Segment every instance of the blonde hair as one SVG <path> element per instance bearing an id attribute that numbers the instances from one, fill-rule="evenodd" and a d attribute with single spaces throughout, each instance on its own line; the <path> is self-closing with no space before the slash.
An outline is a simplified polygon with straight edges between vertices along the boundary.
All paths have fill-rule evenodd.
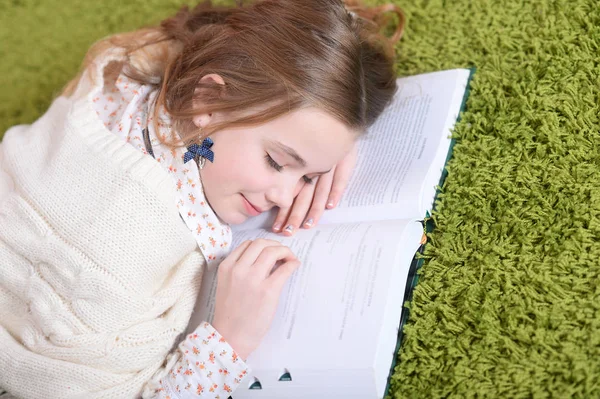
<path id="1" fill-rule="evenodd" d="M 71 95 L 83 73 L 90 73 L 95 60 L 99 54 L 113 47 L 123 48 L 128 58 L 122 73 L 143 84 L 155 85 L 158 91 L 156 102 L 168 112 L 173 127 L 185 143 L 196 142 L 220 129 L 265 123 L 293 110 L 311 106 L 320 108 L 360 135 L 374 122 L 391 100 L 397 89 L 394 67 L 394 46 L 404 31 L 405 18 L 400 8 L 392 4 L 375 7 L 365 7 L 357 0 L 259 0 L 245 7 L 240 0 L 233 7 L 215 7 L 208 0 L 191 10 L 185 6 L 175 15 L 162 21 L 159 26 L 111 36 L 94 44 L 86 54 L 80 74 L 64 88 L 63 95 Z M 224 112 L 232 117 L 211 125 L 200 134 L 192 121 L 194 114 Z M 378 32 L 389 20 L 389 11 L 399 16 L 397 28 L 389 39 Z M 219 74 L 224 80 L 224 86 L 214 82 L 199 82 L 206 74 Z M 243 113 L 258 107 L 264 107 L 260 112 Z M 200 99 L 203 107 L 194 107 Z"/>

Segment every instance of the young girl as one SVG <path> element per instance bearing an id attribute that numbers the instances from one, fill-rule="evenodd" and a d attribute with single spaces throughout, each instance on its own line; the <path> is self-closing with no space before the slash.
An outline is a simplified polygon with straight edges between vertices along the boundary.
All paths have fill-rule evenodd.
<path id="1" fill-rule="evenodd" d="M 316 224 L 328 198 L 339 196 L 354 163 L 356 141 L 384 110 L 396 90 L 393 45 L 401 36 L 404 19 L 400 10 L 391 5 L 370 9 L 339 0 L 263 0 L 244 7 L 214 8 L 208 2 L 190 11 L 186 8 L 157 27 L 111 37 L 92 46 L 82 70 L 37 122 L 8 129 L 0 150 L 0 386 L 19 398 L 188 398 L 228 398 L 250 371 L 245 361 L 268 331 L 283 285 L 300 263 L 290 249 L 273 240 L 246 241 L 231 252 L 231 225 L 278 206 L 277 223 L 292 227 L 272 229 L 292 234 L 308 213 L 306 227 Z M 204 270 L 219 266 L 214 320 L 200 324 L 189 336 L 181 336 L 190 320 Z M 390 9 L 401 17 L 397 30 L 390 40 L 378 35 L 378 25 L 371 21 Z"/>

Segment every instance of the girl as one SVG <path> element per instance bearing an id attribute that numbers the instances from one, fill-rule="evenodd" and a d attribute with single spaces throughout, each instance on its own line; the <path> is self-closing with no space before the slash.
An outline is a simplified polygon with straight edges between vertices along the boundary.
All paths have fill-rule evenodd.
<path id="1" fill-rule="evenodd" d="M 247 241 L 230 252 L 231 232 L 229 227 L 276 206 L 280 209 L 273 231 L 285 222 L 288 235 L 299 225 L 309 209 L 307 227 L 314 225 L 323 211 L 326 199 L 346 185 L 356 155 L 355 143 L 389 103 L 396 89 L 392 46 L 401 36 L 404 18 L 393 5 L 369 9 L 342 0 L 263 0 L 244 7 L 214 8 L 207 2 L 190 11 L 186 8 L 156 27 L 107 38 L 90 49 L 81 72 L 36 123 L 9 128 L 0 148 L 0 387 L 21 398 L 188 398 L 228 398 L 250 371 L 244 359 L 259 345 L 272 320 L 283 285 L 300 263 L 290 249 L 273 240 Z M 183 338 L 205 269 L 219 266 L 214 319 Z M 378 35 L 378 15 L 391 9 L 400 15 L 399 28 L 390 40 Z"/>

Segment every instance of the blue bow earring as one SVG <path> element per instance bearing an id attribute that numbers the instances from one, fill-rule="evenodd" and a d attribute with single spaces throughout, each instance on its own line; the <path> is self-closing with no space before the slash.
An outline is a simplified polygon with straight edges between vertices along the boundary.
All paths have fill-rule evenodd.
<path id="1" fill-rule="evenodd" d="M 214 162 L 214 152 L 210 149 L 214 143 L 208 136 L 203 141 L 201 145 L 193 144 L 187 147 L 188 151 L 184 155 L 184 164 L 195 158 L 198 154 L 200 157 L 199 168 L 202 169 L 207 158 L 210 162 Z"/>

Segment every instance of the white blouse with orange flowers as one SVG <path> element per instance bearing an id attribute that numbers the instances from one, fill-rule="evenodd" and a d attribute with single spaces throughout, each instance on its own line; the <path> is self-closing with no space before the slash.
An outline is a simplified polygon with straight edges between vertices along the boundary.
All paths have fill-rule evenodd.
<path id="1" fill-rule="evenodd" d="M 154 87 L 140 84 L 121 74 L 111 79 L 105 79 L 103 90 L 93 101 L 96 113 L 110 131 L 144 153 L 154 157 L 172 176 L 176 183 L 179 196 L 176 205 L 182 218 L 194 236 L 206 260 L 208 268 L 214 268 L 229 254 L 231 243 L 231 228 L 219 219 L 207 202 L 204 194 L 197 164 L 194 160 L 184 163 L 183 158 L 187 150 L 184 146 L 173 150 L 166 147 L 158 140 L 158 135 L 169 138 L 177 137 L 170 127 L 169 118 L 161 107 L 159 125 L 159 132 L 155 132 L 152 116 L 154 99 L 157 94 Z M 154 394 L 156 398 L 184 398 L 193 397 L 226 399 L 237 387 L 248 372 L 248 367 L 219 333 L 208 323 L 204 322 L 178 345 L 177 350 L 182 353 L 175 364 L 167 364 L 165 376 L 160 380 L 161 388 L 156 389 Z"/>

